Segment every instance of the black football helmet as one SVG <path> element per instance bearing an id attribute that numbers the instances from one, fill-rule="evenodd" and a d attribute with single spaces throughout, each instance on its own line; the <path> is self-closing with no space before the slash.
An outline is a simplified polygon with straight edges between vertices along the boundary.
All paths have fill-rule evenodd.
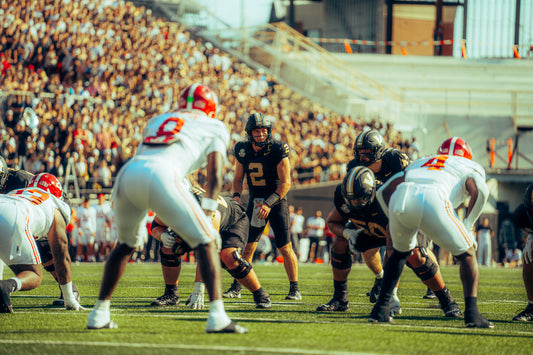
<path id="1" fill-rule="evenodd" d="M 381 158 L 383 153 L 386 149 L 385 142 L 383 137 L 378 131 L 374 130 L 368 130 L 359 134 L 356 139 L 353 147 L 354 155 L 358 162 L 366 166 L 370 165 Z M 371 154 L 368 154 L 369 161 L 365 162 L 361 160 L 361 154 L 360 149 L 369 149 Z"/>
<path id="2" fill-rule="evenodd" d="M 247 121 L 245 128 L 246 134 L 247 132 L 248 141 L 253 144 L 260 147 L 265 146 L 272 143 L 272 124 L 270 119 L 266 118 L 263 113 L 256 112 L 250 115 Z M 267 128 L 268 132 L 267 139 L 263 142 L 256 142 L 252 134 L 252 130 L 256 129 L 259 128 Z"/>
<path id="3" fill-rule="evenodd" d="M 524 204 L 531 214 L 532 212 L 533 214 L 533 183 L 530 183 L 526 189 L 526 191 L 524 197 Z"/>
<path id="4" fill-rule="evenodd" d="M 9 176 L 9 173 L 8 166 L 5 160 L 1 155 L 0 157 L 0 191 L 3 191 L 5 187 L 5 185 Z"/>
<path id="5" fill-rule="evenodd" d="M 376 180 L 373 172 L 369 169 L 361 165 L 350 170 L 344 179 L 341 185 L 341 193 L 347 204 L 356 209 L 360 209 L 372 203 L 375 197 L 376 187 Z"/>

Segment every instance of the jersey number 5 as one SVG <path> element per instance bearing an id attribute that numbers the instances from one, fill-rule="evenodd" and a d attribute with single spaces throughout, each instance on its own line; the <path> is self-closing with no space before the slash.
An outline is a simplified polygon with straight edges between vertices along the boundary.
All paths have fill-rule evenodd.
<path id="1" fill-rule="evenodd" d="M 179 133 L 183 126 L 185 122 L 183 119 L 176 117 L 170 117 L 162 123 L 155 135 L 145 137 L 143 141 L 144 144 L 153 145 L 167 145 L 173 143 L 178 140 L 177 134 Z"/>

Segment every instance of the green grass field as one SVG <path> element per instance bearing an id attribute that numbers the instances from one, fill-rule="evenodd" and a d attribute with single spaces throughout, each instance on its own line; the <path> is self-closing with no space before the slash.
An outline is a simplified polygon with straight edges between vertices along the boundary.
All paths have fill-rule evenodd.
<path id="1" fill-rule="evenodd" d="M 284 299 L 288 290 L 288 284 L 282 264 L 254 266 L 265 289 L 271 293 L 273 310 L 256 310 L 250 293 L 245 290 L 241 299 L 226 300 L 225 304 L 229 315 L 251 331 L 245 335 L 209 335 L 204 332 L 207 310 L 191 310 L 185 307 L 184 301 L 193 289 L 194 265 L 184 264 L 180 284 L 181 303 L 178 307 L 164 308 L 150 307 L 150 302 L 162 294 L 164 288 L 159 263 L 129 264 L 112 300 L 112 319 L 118 323 L 119 329 L 87 330 L 85 325 L 89 310 L 96 300 L 103 269 L 103 263 L 73 265 L 74 282 L 78 285 L 86 311 L 74 312 L 50 306 L 59 293 L 57 285 L 50 275 L 46 274 L 40 287 L 28 292 L 18 292 L 12 295 L 14 314 L 0 314 L 0 354 L 173 354 L 177 353 L 212 354 L 336 354 L 355 353 L 422 354 L 427 353 L 450 354 L 531 354 L 533 345 L 533 323 L 511 322 L 511 318 L 526 306 L 526 297 L 519 269 L 482 269 L 479 299 L 479 310 L 496 325 L 494 329 L 466 329 L 462 319 L 445 319 L 437 301 L 421 299 L 427 290 L 408 268 L 404 271 L 399 292 L 403 313 L 394 319 L 394 324 L 369 324 L 367 320 L 371 307 L 366 292 L 373 286 L 373 277 L 368 269 L 361 265 L 353 265 L 349 283 L 350 311 L 341 313 L 322 313 L 314 311 L 317 306 L 328 301 L 332 294 L 332 279 L 330 265 L 300 264 L 300 287 L 303 297 L 302 302 L 291 302 Z M 449 266 L 442 269 L 447 284 L 463 310 L 464 306 L 457 266 Z M 224 290 L 231 282 L 228 274 L 224 272 Z M 4 278 L 11 278 L 11 271 L 5 270 Z"/>

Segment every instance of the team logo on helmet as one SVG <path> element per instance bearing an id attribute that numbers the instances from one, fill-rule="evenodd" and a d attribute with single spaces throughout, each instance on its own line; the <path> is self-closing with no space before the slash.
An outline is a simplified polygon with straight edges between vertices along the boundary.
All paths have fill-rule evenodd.
<path id="1" fill-rule="evenodd" d="M 39 188 L 48 192 L 54 196 L 58 198 L 62 198 L 62 193 L 63 193 L 61 184 L 57 178 L 53 175 L 48 173 L 41 173 L 34 176 L 29 182 L 28 187 L 34 187 Z"/>
<path id="2" fill-rule="evenodd" d="M 378 131 L 374 130 L 368 130 L 359 134 L 356 139 L 353 149 L 355 158 L 359 161 L 358 162 L 367 166 L 371 164 L 380 159 L 381 159 L 382 155 L 385 150 L 385 141 L 382 135 Z M 362 161 L 362 156 L 365 156 L 367 161 Z M 363 153 L 362 150 L 368 150 L 368 152 Z"/>
<path id="3" fill-rule="evenodd" d="M 204 85 L 196 84 L 192 84 L 183 90 L 180 95 L 178 105 L 180 109 L 193 109 L 198 110 L 204 112 L 208 116 L 212 118 L 216 118 L 217 111 L 218 105 L 218 101 L 216 96 L 212 90 L 208 87 Z"/>
<path id="4" fill-rule="evenodd" d="M 370 204 L 374 200 L 376 188 L 376 180 L 372 171 L 364 166 L 359 166 L 350 170 L 344 179 L 341 185 L 341 192 L 345 201 L 351 208 L 360 209 Z"/>
<path id="5" fill-rule="evenodd" d="M 472 151 L 468 144 L 462 139 L 458 137 L 452 137 L 445 140 L 437 150 L 437 154 L 446 155 L 450 155 L 462 157 L 472 160 Z"/>

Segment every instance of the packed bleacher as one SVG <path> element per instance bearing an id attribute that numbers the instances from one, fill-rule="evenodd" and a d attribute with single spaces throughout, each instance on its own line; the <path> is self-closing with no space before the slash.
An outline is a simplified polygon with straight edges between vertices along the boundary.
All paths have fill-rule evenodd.
<path id="1" fill-rule="evenodd" d="M 140 141 L 142 129 L 151 116 L 176 109 L 180 90 L 192 83 L 199 82 L 212 88 L 218 96 L 220 104 L 219 118 L 223 120 L 232 134 L 230 146 L 245 138 L 244 124 L 251 111 L 260 111 L 274 120 L 274 138 L 285 141 L 290 145 L 293 183 L 305 184 L 340 179 L 345 171 L 345 165 L 353 156 L 352 149 L 354 137 L 361 131 L 369 128 L 378 129 L 390 144 L 416 154 L 416 145 L 379 119 L 366 120 L 362 118 L 340 115 L 320 107 L 297 95 L 268 75 L 254 70 L 210 44 L 196 38 L 179 25 L 154 18 L 150 11 L 122 1 L 49 0 L 0 2 L 0 113 L 3 119 L 1 131 L 0 153 L 11 167 L 20 167 L 35 173 L 44 171 L 51 172 L 61 179 L 74 171 L 81 189 L 96 191 L 109 189 L 120 167 L 133 155 Z M 32 107 L 41 122 L 36 127 L 26 123 L 22 116 L 25 107 Z M 224 190 L 231 190 L 233 159 L 229 153 Z M 201 182 L 201 172 L 197 178 Z"/>

